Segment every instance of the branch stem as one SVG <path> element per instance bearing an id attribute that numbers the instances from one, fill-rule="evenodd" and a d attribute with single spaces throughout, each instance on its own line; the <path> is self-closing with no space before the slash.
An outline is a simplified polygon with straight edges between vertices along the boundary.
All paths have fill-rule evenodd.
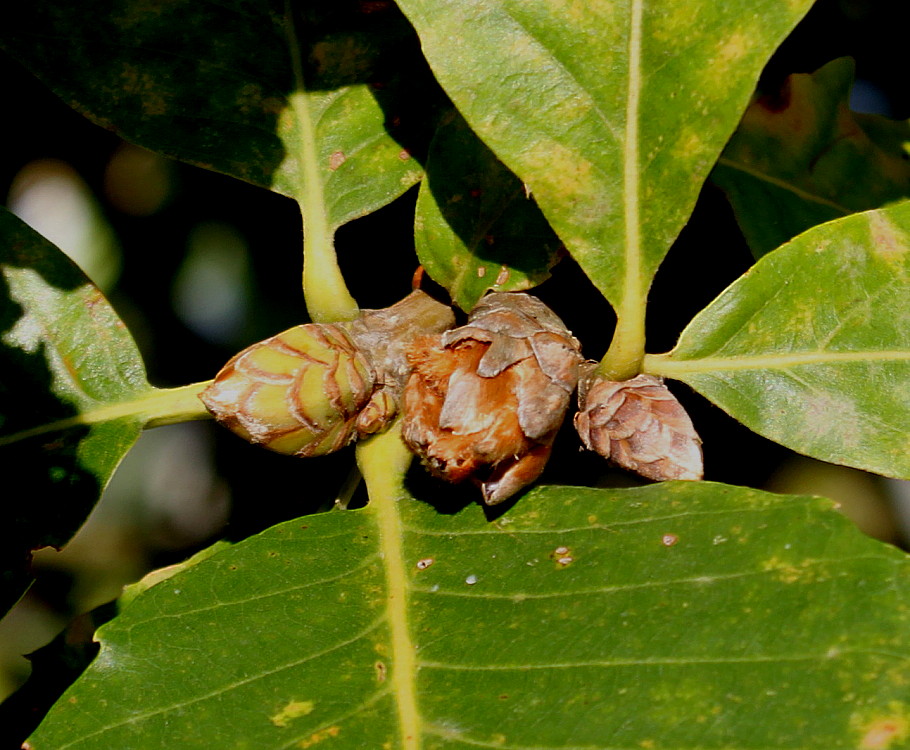
<path id="1" fill-rule="evenodd" d="M 125 418 L 131 418 L 141 422 L 146 428 L 181 422 L 211 418 L 198 396 L 212 381 L 206 381 L 172 389 L 150 388 L 147 392 L 131 400 L 88 408 L 75 415 L 43 424 L 0 437 L 0 447 L 33 437 L 81 426 L 85 426 Z"/>
<path id="2" fill-rule="evenodd" d="M 298 165 L 298 176 L 294 196 L 301 210 L 304 228 L 302 286 L 309 317 L 315 322 L 330 322 L 355 319 L 359 311 L 358 305 L 348 290 L 337 261 L 334 243 L 334 231 L 327 212 L 323 178 L 327 164 L 320 169 L 316 125 L 317 115 L 312 111 L 313 95 L 307 91 L 301 54 L 301 43 L 294 20 L 294 12 L 291 0 L 285 0 L 285 24 L 296 89 L 288 98 L 299 138 L 292 146 Z"/>

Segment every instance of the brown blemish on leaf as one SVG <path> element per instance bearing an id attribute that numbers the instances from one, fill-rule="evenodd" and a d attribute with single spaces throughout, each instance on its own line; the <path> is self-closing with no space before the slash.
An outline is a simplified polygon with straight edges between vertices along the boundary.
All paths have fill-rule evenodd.
<path id="1" fill-rule="evenodd" d="M 861 730 L 860 750 L 885 750 L 891 747 L 894 742 L 904 739 L 907 735 L 909 725 L 907 717 L 900 715 L 894 715 L 877 718 L 866 724 Z"/>
<path id="2" fill-rule="evenodd" d="M 495 285 L 499 286 L 505 284 L 508 280 L 510 276 L 510 270 L 506 266 L 502 266 L 499 272 L 495 281 Z"/>
<path id="3" fill-rule="evenodd" d="M 384 683 L 387 677 L 387 668 L 384 662 L 378 660 L 374 665 L 376 676 L 377 683 Z"/>
<path id="4" fill-rule="evenodd" d="M 873 248 L 882 259 L 891 264 L 904 262 L 903 261 L 908 252 L 908 246 L 902 242 L 901 234 L 892 223 L 885 218 L 881 213 L 873 212 L 868 215 Z"/>
<path id="5" fill-rule="evenodd" d="M 399 152 L 398 157 L 401 161 L 406 161 L 410 159 L 411 155 L 408 151 L 403 149 Z"/>
<path id="6" fill-rule="evenodd" d="M 288 727 L 291 722 L 296 719 L 307 715 L 312 712 L 314 705 L 312 701 L 291 701 L 277 713 L 269 718 L 271 723 L 277 727 L 284 728 Z"/>
<path id="7" fill-rule="evenodd" d="M 479 278 L 483 278 L 486 274 L 487 269 L 483 266 L 481 266 L 477 268 L 477 277 Z"/>
<path id="8" fill-rule="evenodd" d="M 141 103 L 143 114 L 150 117 L 161 116 L 168 112 L 168 105 L 165 96 L 166 92 L 155 78 L 147 72 L 135 66 L 127 64 L 123 66 L 121 77 L 123 92 L 129 96 L 138 99 Z"/>
<path id="9" fill-rule="evenodd" d="M 275 115 L 279 114 L 283 108 L 283 102 L 275 97 L 265 97 L 262 87 L 256 84 L 246 84 L 238 89 L 234 97 L 236 105 L 238 111 L 245 115 L 262 112 Z"/>
<path id="10" fill-rule="evenodd" d="M 366 15 L 388 11 L 394 4 L 389 0 L 360 0 L 358 3 L 358 11 Z"/>
<path id="11" fill-rule="evenodd" d="M 661 542 L 662 544 L 667 547 L 673 546 L 679 542 L 679 538 L 676 534 L 669 533 L 662 535 Z"/>
<path id="12" fill-rule="evenodd" d="M 417 570 L 424 570 L 431 566 L 435 561 L 433 558 L 423 558 L 416 563 Z"/>
<path id="13" fill-rule="evenodd" d="M 332 153 L 329 158 L 329 166 L 330 170 L 335 171 L 346 161 L 346 157 L 343 151 L 338 150 Z"/>
<path id="14" fill-rule="evenodd" d="M 303 750 L 321 742 L 326 739 L 337 737 L 340 732 L 340 727 L 336 725 L 319 731 L 315 732 L 307 738 L 301 741 L 296 745 Z"/>
<path id="15" fill-rule="evenodd" d="M 352 80 L 361 79 L 369 75 L 370 57 L 369 50 L 352 36 L 336 36 L 328 40 L 321 41 L 314 44 L 311 53 L 311 59 L 315 63 L 320 74 L 329 74 L 334 80 Z"/>

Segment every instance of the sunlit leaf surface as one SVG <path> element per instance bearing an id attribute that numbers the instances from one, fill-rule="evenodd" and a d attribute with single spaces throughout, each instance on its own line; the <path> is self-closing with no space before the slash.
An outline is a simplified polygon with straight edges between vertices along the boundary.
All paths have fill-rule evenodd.
<path id="1" fill-rule="evenodd" d="M 617 309 L 634 308 L 640 316 L 644 297 L 657 267 L 690 214 L 702 184 L 746 106 L 766 59 L 812 3 L 808 0 L 717 1 L 707 0 L 572 2 L 568 0 L 399 0 L 399 5 L 414 24 L 433 72 L 473 129 L 528 187 L 556 232 L 593 281 Z"/>
<path id="2" fill-rule="evenodd" d="M 814 228 L 766 256 L 687 325 L 672 353 L 645 358 L 649 372 L 682 380 L 753 430 L 795 450 L 820 459 L 910 479 L 910 201 L 892 207 L 854 215 Z"/>
<path id="3" fill-rule="evenodd" d="M 557 259 L 560 243 L 524 186 L 473 133 L 461 117 L 453 112 L 437 133 L 431 145 L 426 168 L 427 177 L 421 184 L 416 210 L 415 241 L 419 260 L 432 278 L 447 289 L 462 310 L 470 310 L 487 290 L 512 291 L 528 289 L 545 280 Z"/>
<path id="4" fill-rule="evenodd" d="M 26 65 L 70 105 L 137 145 L 297 197 L 304 188 L 324 191 L 328 223 L 334 227 L 386 204 L 418 180 L 422 171 L 409 152 L 420 132 L 401 96 L 423 92 L 418 78 L 421 68 L 412 31 L 392 4 L 263 1 L 206 3 L 183 0 L 160 3 L 129 0 L 115 4 L 94 0 L 77 3 L 21 3 L 6 8 L 0 32 L 0 46 Z"/>
<path id="5" fill-rule="evenodd" d="M 849 99 L 856 67 L 850 58 L 840 58 L 811 74 L 791 74 L 778 96 L 763 96 L 751 104 L 711 176 L 729 197 L 739 223 L 756 258 L 772 250 L 811 227 L 855 212 L 876 208 L 910 195 L 909 123 L 849 111 Z"/>
<path id="6" fill-rule="evenodd" d="M 8 480 L 0 507 L 0 615 L 19 598 L 30 580 L 26 570 L 29 550 L 46 545 L 63 545 L 82 523 L 120 460 L 138 436 L 143 422 L 135 415 L 117 414 L 115 406 L 122 402 L 139 399 L 153 391 L 145 379 L 144 368 L 132 338 L 100 292 L 65 255 L 5 209 L 0 209 L 0 464 Z"/>
<path id="7" fill-rule="evenodd" d="M 709 483 L 678 482 L 614 491 L 559 487 L 538 488 L 493 522 L 476 505 L 448 515 L 410 497 L 360 510 L 307 517 L 282 524 L 197 563 L 138 596 L 115 621 L 100 629 L 101 652 L 96 662 L 61 700 L 29 742 L 35 750 L 142 748 L 364 748 L 678 748 L 837 748 L 904 747 L 907 736 L 908 566 L 904 554 L 861 535 L 824 500 L 766 493 Z"/>

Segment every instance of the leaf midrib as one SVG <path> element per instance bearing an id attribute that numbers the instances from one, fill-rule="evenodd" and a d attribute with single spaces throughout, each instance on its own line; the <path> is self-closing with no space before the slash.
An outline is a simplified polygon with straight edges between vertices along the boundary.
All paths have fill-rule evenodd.
<path id="1" fill-rule="evenodd" d="M 644 371 L 654 375 L 673 378 L 688 374 L 698 374 L 725 371 L 760 370 L 785 370 L 795 367 L 817 365 L 835 365 L 839 363 L 894 361 L 910 361 L 910 350 L 873 350 L 844 352 L 813 351 L 731 357 L 706 357 L 695 359 L 675 359 L 672 353 L 659 355 L 649 355 L 645 356 Z"/>
<path id="2" fill-rule="evenodd" d="M 387 594 L 386 618 L 390 630 L 391 652 L 391 685 L 398 712 L 401 747 L 405 750 L 418 750 L 422 745 L 422 723 L 417 702 L 416 685 L 417 663 L 415 646 L 410 634 L 408 594 L 409 588 L 404 556 L 404 525 L 400 516 L 399 503 L 406 500 L 407 495 L 403 487 L 404 475 L 412 457 L 401 439 L 400 426 L 396 424 L 386 432 L 357 446 L 357 459 L 368 490 L 370 501 L 366 511 L 372 513 L 379 536 L 380 555 L 386 572 Z"/>
<path id="3" fill-rule="evenodd" d="M 851 214 L 852 210 L 836 202 L 805 190 L 790 182 L 749 166 L 742 162 L 722 155 L 718 160 L 717 164 L 742 173 L 791 193 L 802 200 L 831 208 L 845 216 Z"/>

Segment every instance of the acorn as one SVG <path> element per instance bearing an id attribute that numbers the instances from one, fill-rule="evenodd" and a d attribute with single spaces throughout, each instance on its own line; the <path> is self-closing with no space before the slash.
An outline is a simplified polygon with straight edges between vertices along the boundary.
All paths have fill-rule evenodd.
<path id="1" fill-rule="evenodd" d="M 626 381 L 611 381 L 594 374 L 595 364 L 583 367 L 578 394 L 579 410 L 574 419 L 574 425 L 585 446 L 622 467 L 650 479 L 660 481 L 674 479 L 697 480 L 703 478 L 703 461 L 700 440 L 688 415 L 681 404 L 658 377 L 642 374 Z"/>
<path id="2" fill-rule="evenodd" d="M 397 415 L 405 374 L 402 370 L 405 346 L 418 334 L 441 331 L 455 324 L 452 310 L 418 291 L 388 309 L 364 311 L 355 322 L 307 324 L 294 327 L 251 346 L 231 358 L 199 397 L 217 421 L 248 441 L 280 453 L 305 457 L 323 455 L 340 449 L 357 439 L 383 431 Z"/>
<path id="3" fill-rule="evenodd" d="M 561 424 L 577 382 L 581 357 L 578 343 L 557 316 L 537 298 L 524 293 L 495 293 L 485 296 L 471 312 L 467 325 L 438 335 L 416 338 L 407 353 L 412 370 L 404 392 L 402 436 L 409 448 L 417 454 L 432 474 L 453 483 L 470 479 L 480 486 L 485 504 L 493 505 L 505 500 L 538 478 L 550 455 L 553 440 Z"/>

